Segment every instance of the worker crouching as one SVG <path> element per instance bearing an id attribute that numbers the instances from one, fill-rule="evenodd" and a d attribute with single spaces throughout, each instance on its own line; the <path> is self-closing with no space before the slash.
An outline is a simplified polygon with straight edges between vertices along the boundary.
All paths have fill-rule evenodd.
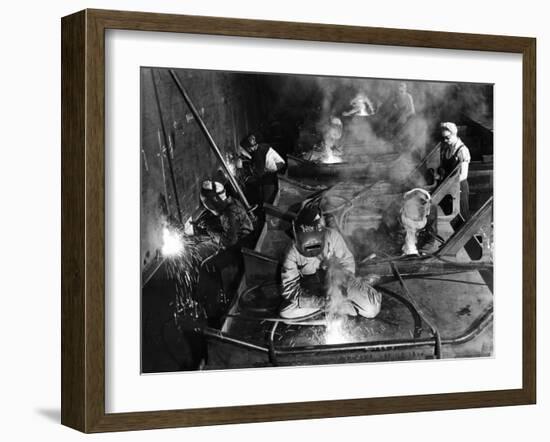
<path id="1" fill-rule="evenodd" d="M 324 310 L 336 310 L 337 314 L 353 316 L 360 315 L 369 318 L 375 317 L 381 309 L 381 295 L 365 280 L 355 277 L 355 261 L 342 236 L 337 230 L 326 227 L 320 208 L 307 206 L 301 210 L 293 224 L 294 239 L 286 254 L 281 273 L 283 303 L 280 313 L 281 317 L 287 319 L 305 318 Z"/>
<path id="2" fill-rule="evenodd" d="M 384 246 L 388 255 L 417 255 L 431 251 L 437 237 L 437 207 L 432 205 L 430 193 L 420 188 L 414 188 L 404 194 L 402 200 L 391 205 L 384 213 L 380 229 L 386 239 Z"/>
<path id="3" fill-rule="evenodd" d="M 240 201 L 226 195 L 224 186 L 219 182 L 208 180 L 202 183 L 200 194 L 201 203 L 208 212 L 207 221 L 203 223 L 202 227 L 218 246 L 217 252 L 205 259 L 201 265 L 197 289 L 199 301 L 204 308 L 209 325 L 214 326 L 220 326 L 219 322 L 225 312 L 238 285 L 239 277 L 243 267 L 241 247 L 252 247 L 254 236 L 254 229 L 253 222 Z"/>

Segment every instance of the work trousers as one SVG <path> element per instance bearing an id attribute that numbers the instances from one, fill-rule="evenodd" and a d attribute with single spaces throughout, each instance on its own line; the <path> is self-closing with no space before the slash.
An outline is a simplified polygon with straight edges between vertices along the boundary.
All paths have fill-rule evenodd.
<path id="1" fill-rule="evenodd" d="M 460 181 L 460 214 L 464 220 L 468 220 L 470 216 L 469 201 L 469 185 L 467 180 Z"/>
<path id="2" fill-rule="evenodd" d="M 226 313 L 231 301 L 236 293 L 243 267 L 243 260 L 240 248 L 235 246 L 218 252 L 204 260 L 200 269 L 197 288 L 197 297 L 199 302 L 204 309 L 207 317 L 208 325 L 217 328 L 221 326 L 221 319 Z"/>

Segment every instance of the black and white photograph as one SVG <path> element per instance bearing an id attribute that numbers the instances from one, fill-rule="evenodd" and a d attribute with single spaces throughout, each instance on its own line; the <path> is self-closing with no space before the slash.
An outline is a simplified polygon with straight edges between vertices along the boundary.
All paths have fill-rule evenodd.
<path id="1" fill-rule="evenodd" d="M 440 81 L 436 79 L 371 78 L 150 67 L 140 68 L 140 159 L 141 373 L 151 373 L 469 358 L 494 357 L 493 322 L 493 84 Z"/>
<path id="2" fill-rule="evenodd" d="M 2 419 L 0 441 L 111 442 L 301 441 L 329 442 L 348 437 L 379 441 L 436 442 L 547 440 L 550 408 L 550 322 L 544 316 L 550 309 L 550 219 L 550 172 L 550 133 L 543 124 L 550 119 L 550 30 L 544 2 L 462 2 L 447 8 L 441 1 L 323 2 L 224 0 L 52 0 L 23 0 L 4 4 L 2 91 L 2 300 Z"/>

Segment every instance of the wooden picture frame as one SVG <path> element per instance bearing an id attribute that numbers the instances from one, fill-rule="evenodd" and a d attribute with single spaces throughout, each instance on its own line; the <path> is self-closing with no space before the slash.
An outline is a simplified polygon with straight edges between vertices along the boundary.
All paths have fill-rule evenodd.
<path id="1" fill-rule="evenodd" d="M 99 10 L 84 10 L 62 19 L 62 399 L 61 420 L 63 424 L 84 432 L 98 432 L 315 418 L 528 404 L 535 404 L 536 396 L 536 106 L 536 42 L 533 38 L 299 23 Z M 523 380 L 521 389 L 483 391 L 246 406 L 109 414 L 105 412 L 105 90 L 105 29 L 116 29 L 316 41 L 500 52 L 522 54 L 523 67 Z"/>

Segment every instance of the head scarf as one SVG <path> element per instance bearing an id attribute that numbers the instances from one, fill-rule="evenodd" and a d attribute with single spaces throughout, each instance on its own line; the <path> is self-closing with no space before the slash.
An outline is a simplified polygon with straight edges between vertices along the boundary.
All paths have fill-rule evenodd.
<path id="1" fill-rule="evenodd" d="M 455 123 L 449 122 L 442 122 L 440 125 L 441 131 L 447 131 L 451 132 L 452 135 L 457 135 L 458 131 L 458 129 Z"/>

